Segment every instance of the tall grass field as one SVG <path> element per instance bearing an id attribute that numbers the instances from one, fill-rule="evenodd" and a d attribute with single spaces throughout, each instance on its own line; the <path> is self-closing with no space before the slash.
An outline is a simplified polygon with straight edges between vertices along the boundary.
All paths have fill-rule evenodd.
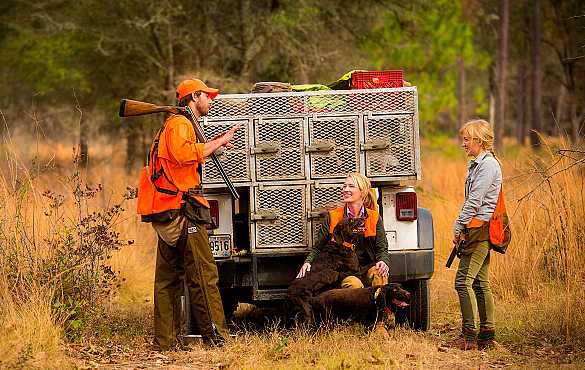
<path id="1" fill-rule="evenodd" d="M 12 137 L 0 143 L 0 354 L 0 368 L 66 368 L 80 366 L 75 348 L 85 348 L 93 343 L 123 343 L 137 351 L 151 340 L 155 236 L 149 225 L 140 223 L 135 213 L 134 189 L 138 175 L 124 172 L 123 148 L 107 143 L 95 143 L 91 148 L 89 169 L 81 169 L 76 165 L 73 147 L 48 143 L 29 144 L 27 139 Z M 503 165 L 505 195 L 513 233 L 513 240 L 505 256 L 492 252 L 490 276 L 496 301 L 497 338 L 502 345 L 501 366 L 514 362 L 515 355 L 525 349 L 536 356 L 533 363 L 538 364 L 539 347 L 575 354 L 585 343 L 585 255 L 581 244 L 585 239 L 585 191 L 584 152 L 561 139 L 552 139 L 537 151 L 509 143 L 499 157 Z M 435 273 L 431 281 L 432 307 L 432 330 L 428 333 L 414 333 L 401 327 L 391 332 L 389 339 L 372 336 L 361 327 L 348 324 L 321 328 L 316 332 L 299 329 L 288 331 L 276 327 L 259 330 L 244 330 L 223 349 L 206 350 L 199 348 L 185 354 L 163 356 L 160 365 L 172 360 L 206 368 L 344 368 L 477 367 L 477 361 L 486 360 L 480 353 L 470 354 L 440 350 L 437 344 L 456 335 L 460 324 L 457 297 L 453 287 L 456 264 L 450 269 L 443 267 L 452 247 L 451 228 L 463 201 L 463 187 L 467 161 L 455 138 L 425 139 L 422 150 L 423 180 L 416 184 L 419 206 L 429 208 L 433 214 L 435 234 Z M 130 367 L 141 361 L 128 359 Z"/>

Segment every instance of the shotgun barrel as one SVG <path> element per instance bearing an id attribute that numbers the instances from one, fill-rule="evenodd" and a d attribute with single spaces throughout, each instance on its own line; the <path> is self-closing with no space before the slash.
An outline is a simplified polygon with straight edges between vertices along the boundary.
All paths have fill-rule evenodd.
<path id="1" fill-rule="evenodd" d="M 464 246 L 465 240 L 461 240 L 456 244 L 454 245 L 449 257 L 446 263 L 446 268 L 450 268 L 455 258 L 456 257 L 460 257 L 460 252 L 463 250 Z"/>
<path id="2" fill-rule="evenodd" d="M 206 143 L 207 139 L 193 112 L 189 107 L 165 106 L 161 106 L 150 103 L 127 99 L 122 99 L 120 103 L 119 114 L 120 117 L 131 117 L 163 112 L 175 114 L 181 114 L 190 120 L 194 128 L 196 136 L 199 142 Z M 212 152 L 211 158 L 231 194 L 235 199 L 239 199 L 239 195 L 228 176 L 216 155 Z"/>
<path id="3" fill-rule="evenodd" d="M 239 195 L 237 191 L 233 185 L 231 181 L 225 172 L 221 163 L 215 154 L 216 153 L 212 153 L 211 158 L 231 194 L 235 199 L 239 199 Z M 192 122 L 196 136 L 200 142 L 207 142 L 207 139 L 196 117 L 190 107 L 186 107 L 182 113 L 184 115 Z"/>

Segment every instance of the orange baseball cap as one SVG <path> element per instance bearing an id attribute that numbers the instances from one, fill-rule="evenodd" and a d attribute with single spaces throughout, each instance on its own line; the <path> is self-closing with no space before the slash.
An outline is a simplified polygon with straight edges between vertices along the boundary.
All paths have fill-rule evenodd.
<path id="1" fill-rule="evenodd" d="M 190 94 L 198 91 L 202 91 L 208 94 L 209 98 L 213 100 L 219 93 L 218 89 L 208 87 L 204 82 L 199 79 L 194 78 L 184 80 L 179 84 L 176 90 L 176 96 L 178 100 L 182 99 L 186 96 Z"/>

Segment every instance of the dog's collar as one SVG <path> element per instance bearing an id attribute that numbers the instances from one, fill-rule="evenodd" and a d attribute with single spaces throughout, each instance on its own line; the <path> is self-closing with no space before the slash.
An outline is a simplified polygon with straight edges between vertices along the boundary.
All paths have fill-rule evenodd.
<path id="1" fill-rule="evenodd" d="M 346 243 L 345 241 L 341 244 L 345 247 L 353 250 L 355 247 L 355 245 L 351 243 L 347 242 Z"/>
<path id="2" fill-rule="evenodd" d="M 374 294 L 374 300 L 377 299 L 377 298 L 381 292 L 381 288 L 377 288 Z"/>

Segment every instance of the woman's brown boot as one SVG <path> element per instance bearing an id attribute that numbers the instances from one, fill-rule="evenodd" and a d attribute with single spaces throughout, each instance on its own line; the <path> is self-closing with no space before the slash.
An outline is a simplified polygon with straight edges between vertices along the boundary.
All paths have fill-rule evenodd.
<path id="1" fill-rule="evenodd" d="M 478 349 L 478 345 L 476 339 L 476 334 L 474 330 L 463 328 L 461 335 L 456 339 L 448 343 L 448 347 L 457 348 L 461 350 L 474 350 Z"/>
<path id="2" fill-rule="evenodd" d="M 495 329 L 493 328 L 480 328 L 477 344 L 479 350 L 490 349 L 495 347 L 499 344 L 495 341 Z"/>

